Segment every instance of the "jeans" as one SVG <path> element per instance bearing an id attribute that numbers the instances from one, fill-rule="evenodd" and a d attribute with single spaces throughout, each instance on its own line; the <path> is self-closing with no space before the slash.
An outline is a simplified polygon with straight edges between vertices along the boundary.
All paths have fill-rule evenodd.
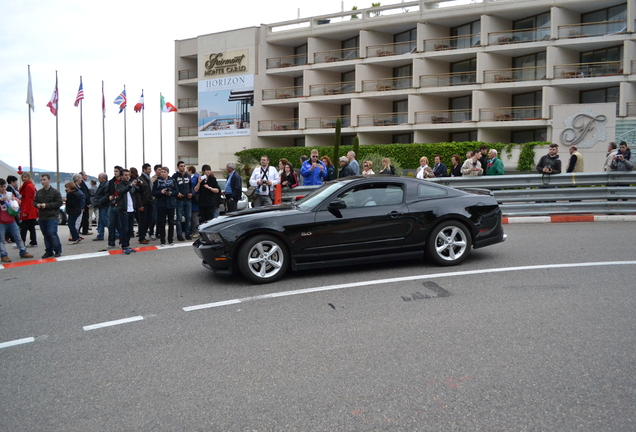
<path id="1" fill-rule="evenodd" d="M 145 240 L 146 234 L 148 230 L 152 221 L 153 215 L 153 207 L 155 207 L 151 204 L 149 205 L 144 205 L 144 211 L 138 211 L 138 237 L 139 241 Z"/>
<path id="2" fill-rule="evenodd" d="M 108 219 L 108 208 L 106 207 L 100 207 L 98 213 L 98 219 L 97 238 L 102 239 L 104 239 L 104 229 L 109 226 Z"/>
<path id="3" fill-rule="evenodd" d="M 152 214 L 148 229 L 148 232 L 149 236 L 153 236 L 156 232 L 155 226 L 158 218 L 158 214 L 156 204 L 156 202 L 153 206 Z"/>
<path id="4" fill-rule="evenodd" d="M 157 210 L 156 233 L 159 238 L 162 245 L 166 243 L 166 218 L 168 222 L 168 243 L 172 244 L 174 239 L 174 222 L 175 208 L 158 208 Z"/>
<path id="5" fill-rule="evenodd" d="M 82 214 L 72 215 L 69 214 L 68 217 L 67 223 L 72 241 L 78 241 L 80 237 L 77 228 L 76 224 L 81 215 Z"/>
<path id="6" fill-rule="evenodd" d="M 199 223 L 199 210 L 197 207 L 197 210 L 193 210 L 192 212 L 192 216 L 191 221 L 192 227 L 191 232 L 192 230 L 192 235 L 198 235 L 199 233 L 198 229 Z"/>
<path id="7" fill-rule="evenodd" d="M 11 224 L 0 224 L 0 256 L 4 257 L 8 255 L 5 245 L 5 236 L 7 232 L 11 234 L 18 247 L 20 251 L 20 256 L 23 256 L 27 251 L 20 237 L 19 232 L 18 226 L 16 222 L 12 222 Z"/>
<path id="8" fill-rule="evenodd" d="M 61 243 L 58 234 L 58 219 L 53 219 L 39 222 L 40 229 L 43 235 L 45 243 L 45 252 L 48 254 L 56 253 L 60 254 L 62 251 Z"/>
<path id="9" fill-rule="evenodd" d="M 110 205 L 108 211 L 108 246 L 115 246 L 116 230 L 118 231 L 119 235 L 126 235 L 122 229 L 121 225 L 121 221 L 119 215 L 119 211 L 117 206 Z M 125 232 L 127 234 L 127 228 Z"/>
<path id="10" fill-rule="evenodd" d="M 176 205 L 176 219 L 177 237 L 180 238 L 185 234 L 187 236 L 191 235 L 192 200 L 177 200 Z M 185 217 L 184 227 L 182 229 L 182 217 Z"/>
<path id="11" fill-rule="evenodd" d="M 122 248 L 128 248 L 130 245 L 130 229 L 134 224 L 134 212 L 129 213 L 125 210 L 118 210 L 118 214 L 119 224 L 118 230 L 120 235 L 120 243 Z M 109 230 L 109 245 L 110 243 L 110 228 Z"/>

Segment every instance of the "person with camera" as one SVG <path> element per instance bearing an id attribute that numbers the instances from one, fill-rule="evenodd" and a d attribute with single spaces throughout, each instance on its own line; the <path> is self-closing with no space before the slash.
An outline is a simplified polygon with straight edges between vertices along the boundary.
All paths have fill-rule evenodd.
<path id="1" fill-rule="evenodd" d="M 256 187 L 256 190 L 253 197 L 252 207 L 268 206 L 272 204 L 273 187 L 280 182 L 278 172 L 274 167 L 269 166 L 269 160 L 268 156 L 262 155 L 260 161 L 260 167 L 255 168 L 249 181 L 250 185 Z M 304 185 L 308 185 L 307 181 Z"/>
<path id="2" fill-rule="evenodd" d="M 120 181 L 116 186 L 116 191 L 119 197 L 117 206 L 118 216 L 120 223 L 119 228 L 120 242 L 123 253 L 127 255 L 136 251 L 130 248 L 130 239 L 135 217 L 135 200 L 134 196 L 138 191 L 138 179 L 131 179 L 131 171 L 125 168 L 121 172 L 121 177 Z"/>
<path id="3" fill-rule="evenodd" d="M 175 220 L 176 198 L 178 191 L 176 183 L 173 179 L 169 177 L 169 168 L 166 166 L 161 167 L 161 177 L 157 178 L 153 184 L 152 194 L 156 199 L 157 216 L 156 229 L 157 236 L 159 237 L 161 246 L 165 246 L 166 242 L 166 219 L 168 223 L 168 236 L 167 234 L 168 245 L 173 246 Z"/>
<path id="4" fill-rule="evenodd" d="M 301 165 L 301 177 L 305 180 L 301 183 L 305 186 L 315 185 L 317 186 L 321 185 L 328 175 L 328 171 L 326 167 L 319 157 L 319 153 L 317 149 L 313 149 L 310 154 L 310 158 Z"/>
<path id="5" fill-rule="evenodd" d="M 198 200 L 200 223 L 202 224 L 219 216 L 219 208 L 221 200 L 221 191 L 215 176 L 212 174 L 210 165 L 204 164 L 202 167 L 202 175 L 199 177 L 198 182 L 193 191 L 198 194 Z"/>
<path id="6" fill-rule="evenodd" d="M 176 221 L 177 237 L 178 241 L 184 241 L 184 235 L 186 240 L 191 240 L 192 197 L 193 193 L 190 174 L 186 170 L 184 161 L 178 161 L 177 166 L 177 172 L 174 173 L 172 177 L 176 184 L 178 189 L 178 193 L 176 199 Z M 182 227 L 182 219 L 184 219 L 184 223 Z"/>
<path id="7" fill-rule="evenodd" d="M 631 150 L 627 147 L 627 143 L 625 141 L 621 141 L 619 145 L 619 150 L 614 156 L 610 165 L 610 171 L 632 171 L 633 167 L 633 163 L 631 160 Z"/>
<path id="8" fill-rule="evenodd" d="M 470 153 L 471 155 L 464 163 L 461 169 L 462 176 L 482 176 L 484 171 L 480 162 L 482 155 L 481 150 L 477 149 Z"/>
<path id="9" fill-rule="evenodd" d="M 539 162 L 536 167 L 537 171 L 543 175 L 548 174 L 560 174 L 562 166 L 561 161 L 558 154 L 558 144 L 552 143 L 549 147 L 549 154 L 542 156 Z"/>
<path id="10" fill-rule="evenodd" d="M 120 224 L 118 208 L 118 194 L 115 187 L 121 182 L 121 173 L 124 169 L 120 166 L 114 166 L 114 177 L 108 181 L 105 197 L 107 203 L 109 203 L 107 212 L 108 234 L 108 244 L 100 251 L 107 251 L 115 248 L 115 240 L 120 229 Z"/>

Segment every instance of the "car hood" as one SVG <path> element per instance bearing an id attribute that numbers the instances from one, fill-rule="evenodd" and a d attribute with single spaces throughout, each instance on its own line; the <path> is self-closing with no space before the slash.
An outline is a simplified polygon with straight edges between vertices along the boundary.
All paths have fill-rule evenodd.
<path id="1" fill-rule="evenodd" d="M 264 207 L 250 208 L 240 211 L 220 216 L 200 226 L 199 230 L 204 230 L 208 228 L 218 229 L 232 226 L 238 223 L 265 218 L 280 217 L 298 213 L 302 211 L 291 205 L 277 205 Z"/>

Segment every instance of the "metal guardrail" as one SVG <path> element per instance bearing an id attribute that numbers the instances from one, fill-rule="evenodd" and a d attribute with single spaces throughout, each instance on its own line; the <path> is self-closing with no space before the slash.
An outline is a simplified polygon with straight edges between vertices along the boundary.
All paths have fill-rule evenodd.
<path id="1" fill-rule="evenodd" d="M 601 172 L 599 173 L 578 173 L 543 176 L 537 173 L 533 174 L 476 177 L 447 177 L 427 180 L 458 189 L 480 188 L 492 190 L 505 216 L 535 216 L 557 214 L 627 214 L 636 213 L 636 172 Z M 283 202 L 290 202 L 313 191 L 317 186 L 300 186 L 293 189 L 283 191 Z"/>

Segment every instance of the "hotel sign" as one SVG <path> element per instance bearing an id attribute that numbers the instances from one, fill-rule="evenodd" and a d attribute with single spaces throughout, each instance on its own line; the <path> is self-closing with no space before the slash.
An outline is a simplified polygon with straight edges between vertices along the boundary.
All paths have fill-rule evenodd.
<path id="1" fill-rule="evenodd" d="M 209 55 L 205 62 L 205 68 L 204 75 L 209 76 L 222 75 L 234 73 L 244 73 L 248 71 L 247 50 L 240 51 L 236 51 L 227 53 L 213 53 Z"/>

